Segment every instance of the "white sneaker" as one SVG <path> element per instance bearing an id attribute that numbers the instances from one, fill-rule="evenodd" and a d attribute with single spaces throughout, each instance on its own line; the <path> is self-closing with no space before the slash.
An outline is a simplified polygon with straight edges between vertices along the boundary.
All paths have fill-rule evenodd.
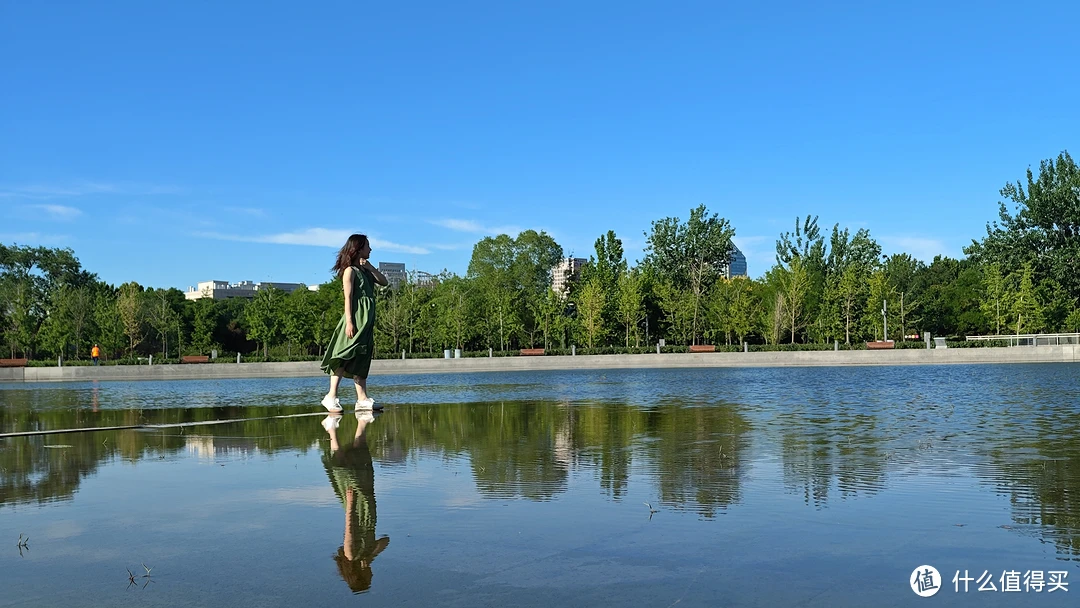
<path id="1" fill-rule="evenodd" d="M 331 399 L 328 395 L 322 399 L 321 403 L 329 412 L 336 413 L 342 412 L 342 408 L 340 404 L 339 398 L 335 398 Z"/>
<path id="2" fill-rule="evenodd" d="M 371 397 L 356 401 L 356 410 L 369 410 L 373 409 L 374 405 L 374 401 Z"/>
<path id="3" fill-rule="evenodd" d="M 339 427 L 339 424 L 342 417 L 339 415 L 329 415 L 322 421 L 322 425 L 328 432 Z"/>

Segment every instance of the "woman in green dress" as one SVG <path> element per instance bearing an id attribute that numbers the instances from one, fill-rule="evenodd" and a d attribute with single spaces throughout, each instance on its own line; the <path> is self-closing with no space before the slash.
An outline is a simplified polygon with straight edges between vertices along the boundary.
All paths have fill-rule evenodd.
<path id="1" fill-rule="evenodd" d="M 344 291 L 344 312 L 332 336 L 321 365 L 322 370 L 330 375 L 330 390 L 320 403 L 329 411 L 334 413 L 343 411 L 337 393 L 342 376 L 353 378 L 357 393 L 356 409 L 381 409 L 366 393 L 367 378 L 374 349 L 374 330 L 376 309 L 374 295 L 374 284 L 386 286 L 389 282 L 368 260 L 371 250 L 368 238 L 361 234 L 352 234 L 338 253 L 332 272 L 341 277 Z"/>

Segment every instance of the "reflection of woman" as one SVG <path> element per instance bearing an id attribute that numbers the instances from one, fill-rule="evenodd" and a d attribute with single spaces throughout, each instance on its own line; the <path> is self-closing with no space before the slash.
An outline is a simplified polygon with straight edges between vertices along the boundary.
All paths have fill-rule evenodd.
<path id="1" fill-rule="evenodd" d="M 358 426 L 352 442 L 347 446 L 339 449 L 337 431 L 341 415 L 330 415 L 322 422 L 330 437 L 331 450 L 329 455 L 324 456 L 324 464 L 335 491 L 346 509 L 344 541 L 334 558 L 342 577 L 354 592 L 363 592 L 370 588 L 372 578 L 371 561 L 388 546 L 389 540 L 388 535 L 376 540 L 376 506 L 374 492 L 374 472 L 372 460 L 364 434 L 367 424 L 375 420 L 371 412 L 356 412 Z"/>

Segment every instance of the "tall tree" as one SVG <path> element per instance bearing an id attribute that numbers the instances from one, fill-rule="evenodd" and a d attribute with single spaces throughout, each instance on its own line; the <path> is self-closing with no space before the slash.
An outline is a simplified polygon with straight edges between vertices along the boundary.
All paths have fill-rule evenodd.
<path id="1" fill-rule="evenodd" d="M 218 324 L 214 301 L 209 298 L 202 298 L 194 301 L 194 319 L 192 336 L 190 342 L 190 346 L 195 353 L 204 355 L 209 354 L 215 348 L 214 331 Z"/>
<path id="2" fill-rule="evenodd" d="M 1043 321 L 1042 316 L 1042 309 L 1036 297 L 1033 280 L 1034 271 L 1031 263 L 1025 263 L 1021 270 L 1017 288 L 1012 297 L 1011 318 L 1015 334 L 1034 333 L 1041 330 Z"/>
<path id="3" fill-rule="evenodd" d="M 1026 173 L 1026 186 L 1020 182 L 1008 183 L 999 193 L 1011 201 L 1015 208 L 1015 213 L 1011 213 L 1004 202 L 999 201 L 999 220 L 987 224 L 987 234 L 982 241 L 973 241 L 964 251 L 972 260 L 982 263 L 997 263 L 1004 269 L 1017 269 L 1030 262 L 1033 267 L 1033 281 L 1037 282 L 1046 275 L 1055 279 L 1072 298 L 1080 297 L 1080 170 L 1066 150 L 1056 158 L 1041 161 L 1037 177 L 1029 167 Z"/>
<path id="4" fill-rule="evenodd" d="M 619 277 L 617 283 L 617 303 L 616 308 L 619 321 L 623 326 L 625 346 L 629 348 L 631 339 L 634 338 L 635 346 L 640 345 L 640 334 L 637 326 L 645 318 L 645 310 L 642 289 L 642 280 L 639 272 L 635 270 L 623 272 Z"/>
<path id="5" fill-rule="evenodd" d="M 684 224 L 675 216 L 652 222 L 652 233 L 646 233 L 647 241 L 644 264 L 654 268 L 658 275 L 668 278 L 676 288 L 688 290 L 690 295 L 691 343 L 695 344 L 702 324 L 702 305 L 705 295 L 729 264 L 733 249 L 732 239 L 734 232 L 727 221 L 716 214 L 709 215 L 705 206 L 701 205 L 690 212 L 689 220 Z"/>
<path id="6" fill-rule="evenodd" d="M 270 343 L 278 340 L 281 334 L 283 326 L 283 294 L 281 290 L 271 287 L 258 289 L 254 298 L 245 309 L 245 318 L 248 328 L 248 335 L 251 339 L 262 343 L 264 357 L 268 357 L 268 348 Z"/>
<path id="7" fill-rule="evenodd" d="M 784 305 L 786 326 L 791 335 L 790 339 L 792 344 L 796 343 L 796 334 L 805 326 L 807 298 L 811 287 L 809 272 L 801 257 L 792 257 L 787 269 L 780 268 L 781 289 Z"/>
<path id="8" fill-rule="evenodd" d="M 988 320 L 995 334 L 1001 334 L 1002 328 L 1008 324 L 1011 310 L 1010 294 L 998 263 L 985 265 L 983 274 L 985 289 L 985 298 L 980 305 L 980 309 Z"/>
<path id="9" fill-rule="evenodd" d="M 143 329 L 146 321 L 146 306 L 142 286 L 137 283 L 130 282 L 122 285 L 119 289 L 115 302 L 116 308 L 123 327 L 123 331 L 128 340 L 128 355 L 134 355 L 135 349 L 142 341 L 144 337 Z"/>
<path id="10" fill-rule="evenodd" d="M 583 282 L 582 288 L 576 294 L 577 311 L 580 316 L 580 326 L 587 346 L 592 349 L 597 341 L 603 339 L 603 313 L 605 306 L 606 295 L 600 280 L 597 276 Z"/>

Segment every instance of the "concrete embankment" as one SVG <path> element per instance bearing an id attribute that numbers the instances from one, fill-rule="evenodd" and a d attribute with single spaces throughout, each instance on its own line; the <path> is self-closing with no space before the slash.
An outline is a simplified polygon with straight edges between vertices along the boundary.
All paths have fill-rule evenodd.
<path id="1" fill-rule="evenodd" d="M 782 367 L 896 365 L 990 364 L 1080 362 L 1080 345 L 1055 346 L 911 350 L 719 353 L 511 357 L 446 359 L 375 360 L 372 364 L 371 375 L 527 371 L 592 369 L 734 367 Z M 288 362 L 284 363 L 241 363 L 145 365 L 133 366 L 0 368 L 0 381 L 35 382 L 107 380 L 144 380 L 303 377 L 323 376 L 317 362 Z"/>

